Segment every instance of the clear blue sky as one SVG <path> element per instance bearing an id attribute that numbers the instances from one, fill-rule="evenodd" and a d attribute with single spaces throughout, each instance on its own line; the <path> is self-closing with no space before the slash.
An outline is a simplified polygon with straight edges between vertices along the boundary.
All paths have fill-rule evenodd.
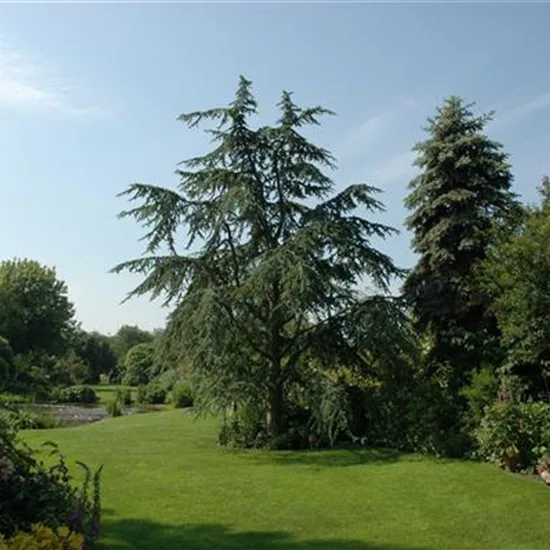
<path id="1" fill-rule="evenodd" d="M 56 268 L 67 284 L 84 328 L 113 332 L 124 322 L 150 328 L 162 326 L 165 312 L 145 299 L 118 304 L 137 281 L 134 277 L 106 273 L 114 264 L 141 254 L 140 229 L 132 220 L 117 221 L 116 213 L 127 205 L 115 195 L 133 181 L 174 185 L 176 162 L 200 151 L 203 141 L 199 134 L 187 131 L 175 118 L 184 111 L 207 108 L 230 101 L 240 72 L 253 79 L 263 113 L 269 118 L 281 89 L 293 90 L 298 103 L 320 103 L 338 112 L 316 134 L 318 141 L 334 150 L 341 166 L 334 178 L 338 185 L 363 180 L 384 189 L 385 222 L 400 228 L 406 213 L 401 204 L 412 173 L 410 148 L 421 136 L 423 123 L 445 96 L 454 93 L 476 102 L 480 110 L 497 109 L 497 120 L 489 129 L 511 155 L 518 193 L 533 202 L 540 177 L 550 171 L 550 74 L 548 70 L 550 5 L 422 4 L 397 5 L 181 4 L 132 4 L 128 3 L 97 5 L 0 5 L 0 258 L 29 257 Z M 400 265 L 409 267 L 415 258 L 409 250 L 410 235 L 405 232 L 381 245 Z"/>

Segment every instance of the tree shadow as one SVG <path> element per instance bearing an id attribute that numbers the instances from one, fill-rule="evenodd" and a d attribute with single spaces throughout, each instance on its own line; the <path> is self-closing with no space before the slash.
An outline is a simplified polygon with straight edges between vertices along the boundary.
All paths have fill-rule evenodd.
<path id="1" fill-rule="evenodd" d="M 129 520 L 106 522 L 105 535 L 98 548 L 105 550 L 253 550 L 433 550 L 426 547 L 407 546 L 346 540 L 299 540 L 284 532 L 251 532 L 233 531 L 227 526 L 216 524 L 204 524 L 174 527 L 141 520 Z"/>
<path id="2" fill-rule="evenodd" d="M 282 451 L 252 452 L 247 455 L 257 463 L 266 464 L 315 466 L 320 468 L 333 467 L 348 467 L 362 465 L 383 465 L 400 461 L 411 461 L 420 459 L 412 455 L 404 454 L 392 449 L 374 448 L 364 448 L 351 445 L 328 450 L 296 451 Z"/>

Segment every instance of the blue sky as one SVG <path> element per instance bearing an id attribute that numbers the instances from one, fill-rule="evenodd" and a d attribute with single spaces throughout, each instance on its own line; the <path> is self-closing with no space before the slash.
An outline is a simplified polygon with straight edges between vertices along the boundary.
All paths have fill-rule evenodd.
<path id="1" fill-rule="evenodd" d="M 401 203 L 413 172 L 411 146 L 422 137 L 422 125 L 447 94 L 455 93 L 477 103 L 479 110 L 498 110 L 489 133 L 504 144 L 513 162 L 516 191 L 533 202 L 541 175 L 550 172 L 550 76 L 548 72 L 550 5 L 424 4 L 301 5 L 279 4 L 124 4 L 25 5 L 0 4 L 0 205 L 0 258 L 29 257 L 56 268 L 67 283 L 83 328 L 114 332 L 123 322 L 149 328 L 162 326 L 166 311 L 144 298 L 118 304 L 138 280 L 128 275 L 108 275 L 107 270 L 118 262 L 141 254 L 140 229 L 132 220 L 116 220 L 116 213 L 127 205 L 114 196 L 134 180 L 173 186 L 176 162 L 203 150 L 203 138 L 175 121 L 179 113 L 228 103 L 241 73 L 253 80 L 262 112 L 267 122 L 282 89 L 293 90 L 299 104 L 320 103 L 338 112 L 315 133 L 316 140 L 336 152 L 340 168 L 334 175 L 337 186 L 364 180 L 383 189 L 386 208 L 383 221 L 400 229 L 406 213 Z M 409 249 L 410 235 L 404 232 L 380 245 L 400 266 L 410 266 L 415 259 Z"/>

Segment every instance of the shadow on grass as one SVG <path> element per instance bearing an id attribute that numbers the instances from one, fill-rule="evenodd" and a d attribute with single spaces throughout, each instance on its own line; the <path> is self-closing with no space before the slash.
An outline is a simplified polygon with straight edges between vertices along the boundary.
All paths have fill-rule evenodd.
<path id="1" fill-rule="evenodd" d="M 125 520 L 117 522 L 106 522 L 104 538 L 99 547 L 102 550 L 246 550 L 431 550 L 425 547 L 421 548 L 408 544 L 407 546 L 365 542 L 349 540 L 297 540 L 289 534 L 282 532 L 238 532 L 220 524 L 204 524 L 178 527 L 168 526 L 140 520 Z"/>
<path id="2" fill-rule="evenodd" d="M 409 461 L 419 459 L 413 455 L 402 454 L 398 451 L 390 449 L 368 449 L 351 446 L 328 450 L 310 451 L 271 451 L 250 453 L 248 456 L 260 464 L 268 464 L 316 466 L 320 468 L 331 467 L 345 467 L 363 465 L 383 465 L 403 460 Z"/>

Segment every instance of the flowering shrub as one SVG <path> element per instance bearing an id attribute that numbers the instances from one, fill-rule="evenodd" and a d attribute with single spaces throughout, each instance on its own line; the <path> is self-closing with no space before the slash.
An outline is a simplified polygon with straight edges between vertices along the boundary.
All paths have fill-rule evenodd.
<path id="1" fill-rule="evenodd" d="M 84 539 L 82 535 L 77 533 L 72 532 L 66 527 L 61 527 L 56 530 L 51 529 L 42 524 L 32 524 L 30 532 L 19 531 L 10 539 L 6 540 L 0 534 L 0 550 L 83 550 L 84 546 Z"/>
<path id="2" fill-rule="evenodd" d="M 59 534 L 61 528 L 65 527 L 71 532 L 82 535 L 84 549 L 91 548 L 99 533 L 100 505 L 100 468 L 93 474 L 86 465 L 79 463 L 86 471 L 84 483 L 80 489 L 74 487 L 64 457 L 52 442 L 46 444 L 51 450 L 50 456 L 57 458 L 57 462 L 48 468 L 36 459 L 34 451 L 17 441 L 15 432 L 0 421 L 0 534 L 9 539 L 9 544 L 15 544 L 24 535 L 20 532 L 30 532 L 32 525 L 39 524 Z M 30 546 L 7 546 L 10 550 L 14 548 L 34 548 Z M 50 545 L 37 546 L 42 550 L 50 550 Z M 52 550 L 57 550 L 57 546 L 52 546 Z M 90 486 L 94 487 L 90 495 Z"/>

